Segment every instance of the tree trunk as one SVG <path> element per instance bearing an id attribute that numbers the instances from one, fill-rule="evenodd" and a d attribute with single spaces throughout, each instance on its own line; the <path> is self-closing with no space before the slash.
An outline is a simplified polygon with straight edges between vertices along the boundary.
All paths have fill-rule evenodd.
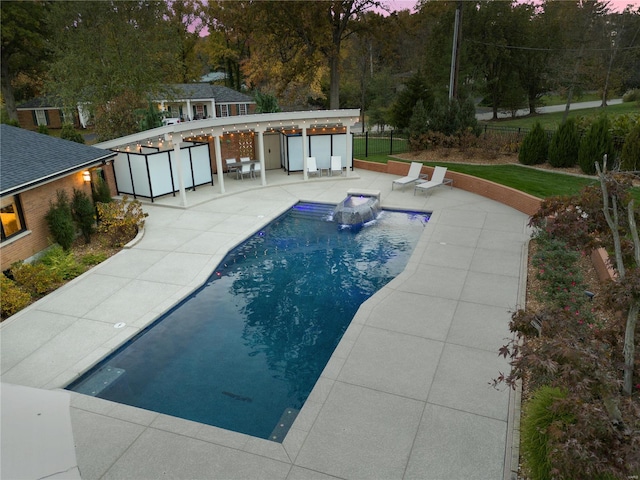
<path id="1" fill-rule="evenodd" d="M 0 66 L 1 70 L 1 88 L 2 94 L 9 119 L 17 121 L 18 120 L 15 100 L 12 84 L 13 76 L 9 70 L 7 61 L 3 61 Z"/>
<path id="2" fill-rule="evenodd" d="M 333 54 L 330 59 L 330 100 L 329 109 L 340 109 L 339 96 L 340 68 L 339 61 L 340 59 L 339 54 Z M 339 52 L 339 46 L 336 50 Z"/>
<path id="3" fill-rule="evenodd" d="M 632 304 L 629 309 L 627 317 L 623 351 L 624 357 L 623 391 L 625 395 L 631 395 L 633 390 L 633 369 L 635 357 L 635 331 L 639 313 L 640 315 L 640 300 L 636 300 Z"/>

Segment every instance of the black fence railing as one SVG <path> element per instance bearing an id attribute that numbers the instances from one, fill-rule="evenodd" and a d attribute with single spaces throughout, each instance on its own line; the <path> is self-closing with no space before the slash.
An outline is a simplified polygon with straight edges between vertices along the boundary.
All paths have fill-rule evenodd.
<path id="1" fill-rule="evenodd" d="M 353 134 L 353 153 L 354 157 L 367 157 L 373 155 L 392 155 L 409 151 L 408 141 L 407 136 L 393 131 L 388 132 L 378 133 L 365 132 Z"/>
<path id="2" fill-rule="evenodd" d="M 363 133 L 353 133 L 353 156 L 363 158 L 374 155 L 392 155 L 402 153 L 409 151 L 409 144 L 407 135 L 393 131 L 388 132 L 378 133 L 365 132 Z M 514 146 L 520 144 L 524 138 L 531 130 L 532 128 L 503 126 L 499 125 L 481 124 L 479 129 L 481 137 L 494 137 L 499 144 Z M 615 152 L 620 152 L 624 143 L 624 137 L 614 137 L 613 139 Z M 550 140 L 553 136 L 556 130 L 544 130 Z"/>

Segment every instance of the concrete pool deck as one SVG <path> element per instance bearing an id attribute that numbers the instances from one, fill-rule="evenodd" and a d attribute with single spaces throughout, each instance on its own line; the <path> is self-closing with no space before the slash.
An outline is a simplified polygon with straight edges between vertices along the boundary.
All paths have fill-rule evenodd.
<path id="1" fill-rule="evenodd" d="M 529 216 L 497 202 L 455 188 L 437 189 L 430 195 L 413 194 L 413 187 L 391 190 L 395 176 L 358 169 L 349 177 L 324 177 L 303 182 L 302 175 L 267 171 L 268 187 L 259 187 L 259 181 L 228 179 L 224 196 L 214 185 L 187 192 L 188 208 L 178 208 L 179 197 L 167 197 L 143 206 L 148 215 L 142 240 L 0 324 L 2 382 L 68 394 L 77 466 L 58 478 L 72 478 L 75 470 L 84 479 L 200 478 L 249 479 L 510 479 L 512 427 L 515 394 L 506 389 L 494 390 L 488 383 L 509 365 L 496 353 L 509 335 L 508 324 L 511 312 L 524 302 Z M 350 188 L 380 190 L 382 207 L 434 212 L 404 272 L 362 305 L 282 444 L 70 392 L 59 390 L 131 337 L 204 282 L 228 250 L 300 200 L 339 203 Z M 11 430 L 3 428 L 2 437 L 11 435 Z"/>

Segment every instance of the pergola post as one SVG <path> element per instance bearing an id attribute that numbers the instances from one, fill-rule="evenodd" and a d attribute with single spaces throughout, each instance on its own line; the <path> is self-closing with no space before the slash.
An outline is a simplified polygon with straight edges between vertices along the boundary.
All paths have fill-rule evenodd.
<path id="1" fill-rule="evenodd" d="M 308 154 L 308 144 L 306 130 L 306 126 L 302 128 L 302 132 L 303 154 L 303 178 L 305 181 L 308 180 L 308 170 L 307 172 L 308 166 L 307 160 Z"/>
<path id="2" fill-rule="evenodd" d="M 221 194 L 225 193 L 224 178 L 224 173 L 222 164 L 221 151 L 220 139 L 220 135 L 214 135 L 214 144 L 216 160 L 216 169 L 218 176 L 218 180 L 220 188 L 220 192 Z"/>
<path id="3" fill-rule="evenodd" d="M 263 187 L 267 185 L 266 179 L 265 164 L 264 143 L 263 134 L 264 132 L 261 128 L 260 130 L 256 130 L 258 135 L 258 155 L 261 169 L 260 167 L 261 183 Z"/>

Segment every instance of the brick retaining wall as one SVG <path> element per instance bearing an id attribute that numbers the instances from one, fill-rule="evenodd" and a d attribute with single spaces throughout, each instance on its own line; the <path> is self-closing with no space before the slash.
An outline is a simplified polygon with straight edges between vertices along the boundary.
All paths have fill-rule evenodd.
<path id="1" fill-rule="evenodd" d="M 498 184 L 493 182 L 457 172 L 447 171 L 446 177 L 453 179 L 453 187 L 483 196 L 507 205 L 521 212 L 531 216 L 537 212 L 541 203 L 541 199 L 509 187 Z M 354 167 L 389 174 L 403 176 L 408 173 L 410 164 L 407 162 L 403 162 L 391 160 L 385 164 L 354 159 Z M 422 173 L 433 174 L 434 167 L 422 166 Z"/>

